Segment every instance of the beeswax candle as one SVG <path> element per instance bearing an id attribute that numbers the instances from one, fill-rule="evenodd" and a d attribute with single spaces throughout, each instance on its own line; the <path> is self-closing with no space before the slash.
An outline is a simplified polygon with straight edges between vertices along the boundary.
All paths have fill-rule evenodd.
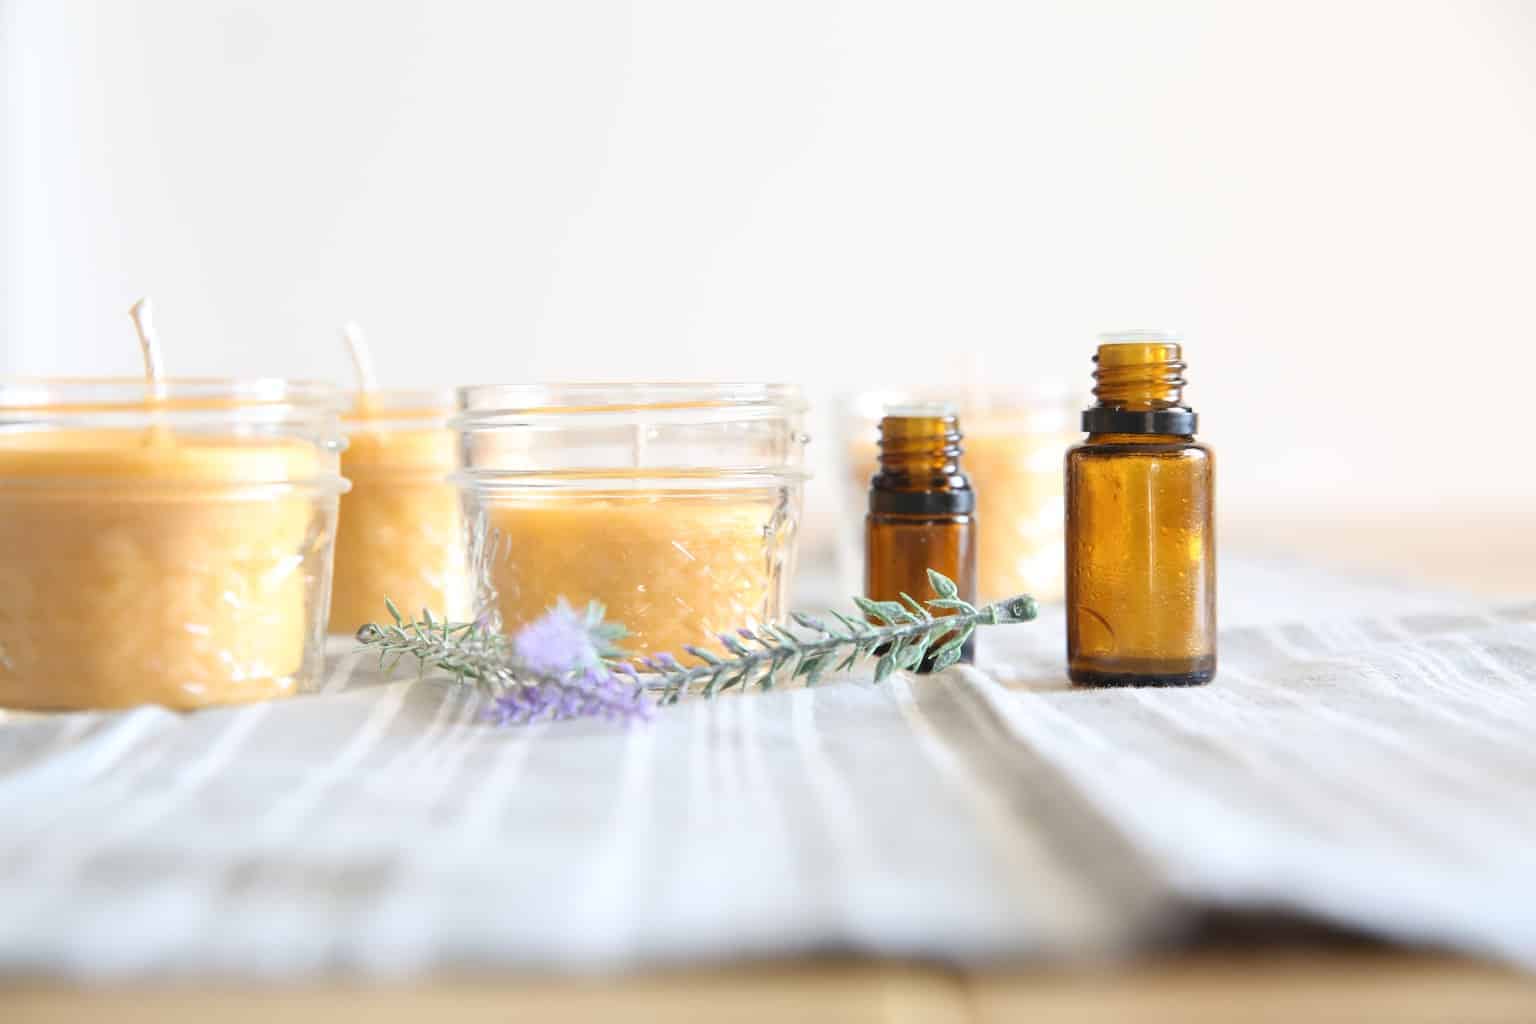
<path id="1" fill-rule="evenodd" d="M 337 496 L 347 486 L 336 472 L 336 409 L 333 391 L 323 386 L 283 381 L 168 381 L 148 297 L 129 309 L 145 367 L 143 381 L 84 380 L 0 382 L 0 706 L 41 709 L 112 708 L 152 702 L 182 709 L 284 696 L 304 686 L 320 669 Z"/>
<path id="2" fill-rule="evenodd" d="M 582 383 L 461 389 L 457 418 L 465 466 L 457 478 L 465 498 L 477 614 L 495 614 L 509 631 L 528 623 L 563 598 L 579 609 L 592 599 L 605 604 L 607 618 L 630 629 L 622 646 L 634 656 L 679 653 L 687 644 L 718 647 L 717 634 L 782 619 L 803 493 L 804 404 L 796 390 L 783 384 L 630 383 Z"/>
<path id="3" fill-rule="evenodd" d="M 332 453 L 300 438 L 181 435 L 172 428 L 39 430 L 37 417 L 55 416 L 45 408 L 27 418 L 10 415 L 0 439 L 0 706 L 37 709 L 112 708 L 151 702 L 182 709 L 289 695 L 318 667 L 320 630 L 338 479 Z"/>
<path id="4" fill-rule="evenodd" d="M 775 619 L 782 604 L 792 523 L 782 491 L 755 492 L 614 494 L 490 499 L 485 510 L 488 529 L 480 556 L 491 601 L 510 629 L 534 619 L 563 597 L 579 608 L 592 599 L 604 603 L 608 619 L 624 623 L 631 632 L 621 644 L 632 654 L 681 653 L 685 644 L 716 646 L 717 634 Z"/>
<path id="5" fill-rule="evenodd" d="M 447 408 L 431 406 L 434 398 L 446 403 L 446 396 L 386 392 L 360 397 L 345 425 L 349 443 L 342 457 L 342 472 L 353 488 L 341 501 L 330 625 L 332 633 L 354 633 L 361 625 L 386 618 L 385 596 L 415 616 L 424 608 L 456 620 L 467 614 L 468 568 L 464 554 L 459 494 L 449 479 L 456 466 L 456 437 L 446 425 Z"/>
<path id="6" fill-rule="evenodd" d="M 1026 592 L 1041 600 L 1060 600 L 1064 589 L 1063 546 L 1063 461 L 1066 450 L 1077 436 L 1038 428 L 1028 416 L 999 412 L 978 414 L 968 422 L 964 444 L 966 466 L 976 489 L 978 533 L 978 591 L 983 601 L 997 600 Z"/>

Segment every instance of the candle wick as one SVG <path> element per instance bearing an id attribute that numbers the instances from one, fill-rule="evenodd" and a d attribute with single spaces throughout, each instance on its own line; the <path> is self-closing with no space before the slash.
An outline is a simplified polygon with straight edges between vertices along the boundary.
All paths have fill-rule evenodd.
<path id="1" fill-rule="evenodd" d="M 365 396 L 377 390 L 377 379 L 371 352 L 361 327 L 355 322 L 350 321 L 342 327 L 342 334 L 350 353 L 358 379 L 359 389 Z"/>
<path id="2" fill-rule="evenodd" d="M 159 342 L 153 323 L 153 309 L 151 299 L 146 296 L 135 302 L 130 308 L 129 314 L 134 325 L 140 345 L 148 393 L 151 402 L 155 404 L 163 403 L 168 397 Z"/>

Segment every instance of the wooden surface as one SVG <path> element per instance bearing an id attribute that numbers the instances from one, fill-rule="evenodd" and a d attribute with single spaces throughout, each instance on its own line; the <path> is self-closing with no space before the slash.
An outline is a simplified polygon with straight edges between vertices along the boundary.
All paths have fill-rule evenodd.
<path id="1" fill-rule="evenodd" d="M 1536 977 L 1474 960 L 1346 943 L 1319 942 L 1257 948 L 1246 944 L 1089 969 L 1038 968 L 960 973 L 925 965 L 866 963 L 803 963 L 581 980 L 517 977 L 444 978 L 422 984 L 367 987 L 345 982 L 289 987 L 190 985 L 82 988 L 23 979 L 0 983 L 0 1024 L 91 1021 L 241 1024 L 274 1021 L 290 1024 L 361 1020 L 376 1024 L 423 1020 L 485 1021 L 779 1022 L 950 1022 L 1046 1021 L 1067 1024 L 1266 1022 L 1536 1022 Z M 1536 598 L 1536 509 L 1489 505 L 1468 509 L 1320 518 L 1298 513 L 1224 523 L 1224 545 L 1284 554 L 1507 598 Z"/>
<path id="2" fill-rule="evenodd" d="M 1106 1024 L 1132 1021 L 1166 1024 L 1389 1021 L 1470 1024 L 1536 1021 L 1536 978 L 1477 963 L 1424 955 L 1355 949 L 1345 952 L 1211 953 L 1148 961 L 1115 969 L 956 973 L 930 967 L 902 965 L 802 965 L 661 974 L 620 980 L 452 979 L 419 986 L 358 987 L 346 984 L 284 988 L 195 986 L 79 990 L 57 985 L 23 984 L 0 988 L 0 1018 L 10 1024 L 57 1024 L 108 1019 L 119 1024 L 248 1024 L 365 1021 L 371 1024 L 449 1020 L 468 1022 L 621 1020 L 634 1024 L 700 1020 L 770 1024 L 1047 1021 L 1062 1024 Z"/>

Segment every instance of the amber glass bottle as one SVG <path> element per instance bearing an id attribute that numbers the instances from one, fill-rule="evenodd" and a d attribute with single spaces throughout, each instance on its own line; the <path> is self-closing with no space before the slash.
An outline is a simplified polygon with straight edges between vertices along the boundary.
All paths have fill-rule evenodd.
<path id="1" fill-rule="evenodd" d="M 1212 452 L 1194 440 L 1197 416 L 1182 403 L 1184 361 L 1173 336 L 1141 332 L 1103 337 L 1095 358 L 1096 404 L 1082 415 L 1087 440 L 1068 451 L 1066 462 L 1067 643 L 1070 680 L 1083 685 L 1195 685 L 1209 682 L 1216 673 L 1216 579 L 1213 517 L 1214 471 Z"/>
<path id="2" fill-rule="evenodd" d="M 921 600 L 932 595 L 925 570 L 932 568 L 954 580 L 964 601 L 976 602 L 976 543 L 975 494 L 959 465 L 962 437 L 954 408 L 944 404 L 923 404 L 889 409 L 880 424 L 879 469 L 871 481 L 866 532 L 865 596 L 875 600 L 898 600 L 903 592 Z M 962 652 L 962 661 L 969 663 L 974 657 L 974 634 Z M 918 671 L 931 671 L 932 661 L 925 659 Z"/>

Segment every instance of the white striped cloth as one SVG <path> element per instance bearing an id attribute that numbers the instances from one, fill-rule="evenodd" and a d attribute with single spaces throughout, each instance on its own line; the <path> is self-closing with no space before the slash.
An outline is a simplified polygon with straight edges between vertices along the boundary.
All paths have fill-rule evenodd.
<path id="1" fill-rule="evenodd" d="M 354 653 L 340 656 L 321 695 L 187 715 L 152 708 L 112 714 L 12 716 L 0 728 L 0 971 L 83 976 L 222 974 L 289 977 L 336 970 L 383 974 L 480 967 L 586 970 L 835 951 L 977 963 L 1024 957 L 1103 957 L 1170 939 L 1207 909 L 1274 910 L 1404 940 L 1440 943 L 1536 964 L 1536 606 L 1491 611 L 1465 600 L 1275 565 L 1225 567 L 1221 671 L 1214 686 L 1180 691 L 1071 691 L 1062 676 L 1060 611 L 1048 610 L 1040 623 L 985 632 L 979 668 L 872 684 L 856 679 L 664 708 L 649 728 L 574 722 L 498 730 L 479 721 L 479 698 L 440 679 L 387 682 Z"/>

